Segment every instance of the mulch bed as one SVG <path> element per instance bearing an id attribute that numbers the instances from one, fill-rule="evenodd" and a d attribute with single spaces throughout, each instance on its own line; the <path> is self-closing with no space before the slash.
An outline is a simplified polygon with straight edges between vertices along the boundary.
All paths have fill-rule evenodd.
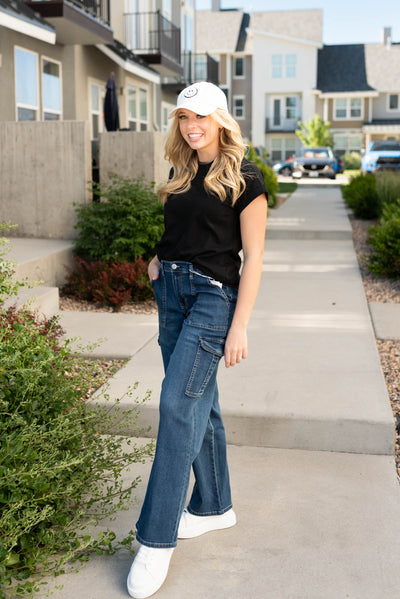
<path id="1" fill-rule="evenodd" d="M 393 280 L 383 277 L 378 277 L 369 272 L 366 266 L 366 259 L 370 250 L 367 240 L 369 227 L 376 223 L 369 221 L 364 221 L 350 218 L 353 232 L 353 241 L 358 261 L 366 296 L 368 302 L 391 303 L 400 303 L 400 280 Z M 379 354 L 393 413 L 396 421 L 396 446 L 395 457 L 398 476 L 400 479 L 400 340 L 377 340 L 377 346 Z"/>

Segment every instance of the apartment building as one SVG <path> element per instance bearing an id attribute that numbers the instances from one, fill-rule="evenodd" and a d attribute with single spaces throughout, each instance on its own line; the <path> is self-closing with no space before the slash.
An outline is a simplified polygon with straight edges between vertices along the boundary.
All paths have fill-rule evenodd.
<path id="1" fill-rule="evenodd" d="M 382 32 L 381 43 L 324 46 L 318 53 L 318 70 L 316 96 L 316 111 L 326 120 L 330 121 L 336 151 L 343 153 L 347 151 L 358 151 L 368 146 L 371 140 L 388 139 L 400 139 L 400 43 L 393 43 L 390 28 L 385 28 Z"/>
<path id="2" fill-rule="evenodd" d="M 220 10 L 216 4 L 211 11 L 197 11 L 197 44 L 199 52 L 207 50 L 219 62 L 220 84 L 226 91 L 230 108 L 241 126 L 244 138 L 266 149 L 274 162 L 286 159 L 298 151 L 301 145 L 296 133 L 298 120 L 306 121 L 316 114 L 330 121 L 336 152 L 360 151 L 373 139 L 400 139 L 400 44 L 392 42 L 390 27 L 384 30 L 381 43 L 360 45 L 355 44 L 324 46 L 322 38 L 323 12 L 319 10 L 270 11 L 247 14 L 240 10 Z"/>

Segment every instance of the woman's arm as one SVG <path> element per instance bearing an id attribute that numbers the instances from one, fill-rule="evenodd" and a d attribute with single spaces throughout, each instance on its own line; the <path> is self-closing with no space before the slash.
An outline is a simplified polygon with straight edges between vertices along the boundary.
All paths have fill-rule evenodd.
<path id="1" fill-rule="evenodd" d="M 231 326 L 228 333 L 225 345 L 225 365 L 228 369 L 247 357 L 247 326 L 258 291 L 261 275 L 267 213 L 267 203 L 264 193 L 253 200 L 240 214 L 240 222 L 242 243 L 244 259 L 239 288 L 237 303 Z"/>

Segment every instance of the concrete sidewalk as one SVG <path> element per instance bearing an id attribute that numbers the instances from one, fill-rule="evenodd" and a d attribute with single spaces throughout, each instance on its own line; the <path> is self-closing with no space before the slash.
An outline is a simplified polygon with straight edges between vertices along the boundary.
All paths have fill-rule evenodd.
<path id="1" fill-rule="evenodd" d="M 390 457 L 339 453 L 241 447 L 230 445 L 228 449 L 234 505 L 239 522 L 233 529 L 207 534 L 199 538 L 179 541 L 174 553 L 166 582 L 154 598 L 163 599 L 395 599 L 399 596 L 400 578 L 398 559 L 400 552 L 400 497 L 393 461 Z M 125 551 L 110 557 L 95 557 L 78 573 L 60 576 L 50 586 L 63 584 L 64 588 L 53 595 L 54 599 L 129 599 L 126 589 L 126 579 L 132 559 Z M 136 466 L 130 477 L 142 471 L 144 480 L 137 491 L 138 505 L 129 511 L 120 513 L 116 521 L 109 523 L 110 528 L 122 536 L 135 526 L 145 489 L 150 464 Z"/>
<path id="2" fill-rule="evenodd" d="M 308 188 L 302 187 L 269 219 L 260 290 L 249 328 L 249 359 L 228 372 L 221 366 L 219 377 L 221 402 L 229 444 L 393 455 L 394 446 L 394 423 L 375 341 L 375 337 L 352 242 L 350 223 L 338 188 Z M 142 423 L 156 432 L 158 423 L 158 400 L 162 378 L 162 363 L 156 337 L 157 326 L 155 316 L 63 312 L 62 323 L 69 335 L 80 334 L 85 342 L 108 336 L 108 342 L 95 349 L 95 355 L 131 357 L 127 366 L 114 376 L 107 391 L 111 398 L 123 397 L 129 385 L 139 381 L 138 393 L 144 395 L 149 388 L 153 397 L 141 410 Z M 100 391 L 97 401 L 104 402 Z"/>
<path id="3" fill-rule="evenodd" d="M 351 240 L 351 229 L 338 187 L 301 187 L 269 220 L 260 291 L 249 329 L 249 359 L 232 370 L 220 369 L 220 394 L 229 443 L 228 449 L 237 527 L 178 543 L 166 583 L 154 597 L 164 599 L 396 599 L 400 588 L 400 496 L 394 460 L 394 422 L 377 352 L 373 328 Z M 128 385 L 140 380 L 138 395 L 151 388 L 154 396 L 141 413 L 142 422 L 156 432 L 162 368 L 156 337 L 157 323 L 155 316 L 63 312 L 61 318 L 69 336 L 81 335 L 84 343 L 108 336 L 108 344 L 96 349 L 98 355 L 129 356 L 128 366 L 114 376 L 108 391 L 112 397 L 122 397 Z M 49 586 L 63 584 L 65 588 L 53 596 L 59 599 L 121 599 L 127 597 L 126 578 L 132 558 L 122 552 L 112 557 L 96 557 L 77 574 L 61 576 Z M 121 536 L 135 526 L 151 464 L 144 464 L 125 474 L 127 480 L 141 473 L 144 479 L 137 491 L 138 505 L 109 525 Z M 96 400 L 105 403 L 101 391 Z"/>

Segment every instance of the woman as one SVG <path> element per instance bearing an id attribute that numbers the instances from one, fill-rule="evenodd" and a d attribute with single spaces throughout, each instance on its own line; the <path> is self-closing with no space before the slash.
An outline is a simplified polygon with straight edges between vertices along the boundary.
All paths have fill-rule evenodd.
<path id="1" fill-rule="evenodd" d="M 237 522 L 232 507 L 226 451 L 226 439 L 219 405 L 216 378 L 218 364 L 223 355 L 228 369 L 247 357 L 246 329 L 260 281 L 267 209 L 267 193 L 262 175 L 255 165 L 244 159 L 244 148 L 239 127 L 228 111 L 226 97 L 222 90 L 209 82 L 199 82 L 183 90 L 171 115 L 174 119 L 166 147 L 166 156 L 172 164 L 170 179 L 158 192 L 165 205 L 165 233 L 156 247 L 157 254 L 150 263 L 148 270 L 159 309 L 159 339 L 165 372 L 160 401 L 160 418 L 155 457 L 141 514 L 137 524 L 137 539 L 141 545 L 128 576 L 128 591 L 133 598 L 142 599 L 155 593 L 164 582 L 177 538 L 191 538 L 212 530 L 228 528 Z M 196 478 L 188 508 L 183 510 L 192 466 Z M 241 248 L 244 258 L 242 273 L 239 278 Z"/>

